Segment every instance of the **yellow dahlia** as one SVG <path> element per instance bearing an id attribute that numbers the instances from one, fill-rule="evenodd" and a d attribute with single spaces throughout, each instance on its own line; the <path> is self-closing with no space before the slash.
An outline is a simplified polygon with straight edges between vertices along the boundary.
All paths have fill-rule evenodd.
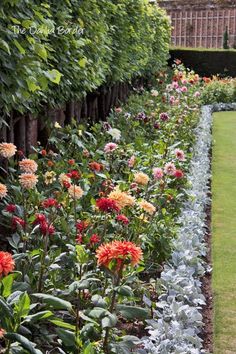
<path id="1" fill-rule="evenodd" d="M 80 199 L 83 195 L 84 191 L 82 190 L 80 186 L 75 185 L 71 185 L 68 189 L 68 192 L 70 196 L 74 199 Z"/>
<path id="2" fill-rule="evenodd" d="M 44 181 L 46 185 L 52 184 L 56 179 L 56 177 L 55 179 L 56 173 L 53 171 L 47 171 L 44 176 Z"/>
<path id="3" fill-rule="evenodd" d="M 26 173 L 35 173 L 37 171 L 38 165 L 34 160 L 30 159 L 24 159 L 19 162 L 19 166 L 22 171 Z"/>
<path id="4" fill-rule="evenodd" d="M 15 145 L 11 143 L 1 143 L 0 146 L 0 154 L 2 157 L 9 158 L 15 155 L 17 149 Z"/>
<path id="5" fill-rule="evenodd" d="M 24 173 L 19 176 L 19 181 L 22 187 L 26 189 L 33 189 L 36 185 L 38 181 L 38 177 L 35 174 L 31 173 Z"/>
<path id="6" fill-rule="evenodd" d="M 62 173 L 60 174 L 58 179 L 62 187 L 63 185 L 64 187 L 64 182 L 71 184 L 71 178 L 66 175 L 68 174 Z"/>
<path id="7" fill-rule="evenodd" d="M 156 207 L 152 204 L 146 201 L 147 200 L 143 200 L 139 202 L 139 205 L 141 209 L 142 209 L 149 214 L 152 215 L 155 213 L 156 209 Z"/>
<path id="8" fill-rule="evenodd" d="M 0 183 L 0 199 L 4 198 L 5 196 L 6 198 L 7 192 L 7 188 L 4 184 Z"/>
<path id="9" fill-rule="evenodd" d="M 149 179 L 148 175 L 142 172 L 139 172 L 135 174 L 134 177 L 134 181 L 139 184 L 143 185 L 147 185 L 149 181 Z"/>
<path id="10" fill-rule="evenodd" d="M 135 203 L 135 198 L 130 195 L 126 192 L 122 192 L 119 188 L 120 187 L 116 187 L 107 197 L 115 201 L 117 205 L 121 208 L 123 208 L 127 206 L 133 206 Z"/>

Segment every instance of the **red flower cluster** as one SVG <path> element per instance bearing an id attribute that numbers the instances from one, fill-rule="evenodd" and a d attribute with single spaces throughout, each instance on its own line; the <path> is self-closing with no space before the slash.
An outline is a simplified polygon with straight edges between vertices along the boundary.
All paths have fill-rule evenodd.
<path id="1" fill-rule="evenodd" d="M 43 236 L 49 235 L 53 235 L 55 232 L 55 227 L 51 224 L 46 223 L 48 222 L 44 222 L 40 223 L 40 231 L 41 231 Z"/>
<path id="2" fill-rule="evenodd" d="M 74 180 L 77 180 L 81 178 L 81 175 L 77 170 L 74 170 L 70 171 L 68 174 L 67 172 L 67 176 Z"/>
<path id="3" fill-rule="evenodd" d="M 12 228 L 14 229 L 18 226 L 25 227 L 26 224 L 24 220 L 19 217 L 15 216 L 13 216 L 12 219 Z"/>
<path id="4" fill-rule="evenodd" d="M 63 181 L 63 186 L 68 189 L 70 188 L 71 184 L 67 181 Z"/>
<path id="5" fill-rule="evenodd" d="M 118 206 L 115 201 L 109 198 L 101 198 L 96 201 L 96 205 L 99 209 L 100 211 L 107 212 L 119 212 L 120 208 Z"/>
<path id="6" fill-rule="evenodd" d="M 114 241 L 109 243 L 101 245 L 96 252 L 96 256 L 98 260 L 98 265 L 102 265 L 108 268 L 111 262 L 115 262 L 114 267 L 115 271 L 119 271 L 125 264 L 129 263 L 133 266 L 139 263 L 141 259 L 142 255 L 142 251 L 140 247 L 131 242 L 127 241 Z"/>
<path id="7" fill-rule="evenodd" d="M 101 238 L 96 234 L 94 234 L 90 237 L 89 242 L 90 246 L 93 246 L 97 244 L 101 241 Z M 83 235 L 79 233 L 78 233 L 76 237 L 76 242 L 80 244 L 83 242 Z"/>
<path id="8" fill-rule="evenodd" d="M 45 208 L 56 207 L 56 208 L 60 206 L 59 205 L 57 201 L 58 200 L 56 200 L 53 198 L 49 198 L 45 200 L 40 204 Z"/>
<path id="9" fill-rule="evenodd" d="M 40 226 L 40 230 L 43 236 L 49 235 L 53 235 L 55 232 L 55 227 L 53 225 L 48 223 L 45 215 L 43 214 L 36 214 L 36 218 L 34 222 L 34 224 L 35 224 Z"/>
<path id="10" fill-rule="evenodd" d="M 78 221 L 76 224 L 76 229 L 81 233 L 86 230 L 86 229 L 89 225 L 89 222 L 87 221 Z"/>
<path id="11" fill-rule="evenodd" d="M 3 276 L 5 276 L 14 270 L 15 264 L 14 260 L 13 259 L 11 254 L 7 252 L 0 251 L 0 279 Z"/>
<path id="12" fill-rule="evenodd" d="M 116 220 L 121 222 L 125 225 L 128 225 L 129 224 L 129 220 L 125 215 L 121 214 L 117 216 L 116 219 Z"/>
<path id="13" fill-rule="evenodd" d="M 7 206 L 6 204 L 5 211 L 6 211 L 10 213 L 14 213 L 16 210 L 16 205 L 14 204 L 8 204 Z"/>
<path id="14" fill-rule="evenodd" d="M 73 165 L 75 164 L 75 160 L 73 159 L 69 159 L 68 162 L 68 164 L 72 166 Z"/>
<path id="15" fill-rule="evenodd" d="M 79 244 L 81 244 L 83 240 L 83 235 L 81 234 L 77 234 L 76 237 L 76 242 Z"/>
<path id="16" fill-rule="evenodd" d="M 96 162 L 90 162 L 89 164 L 89 168 L 93 171 L 99 172 L 100 171 L 103 169 L 103 165 Z"/>
<path id="17" fill-rule="evenodd" d="M 94 234 L 90 237 L 90 241 L 89 241 L 91 245 L 94 244 L 94 245 L 100 242 L 101 241 L 100 237 L 96 234 Z"/>
<path id="18" fill-rule="evenodd" d="M 45 149 L 41 150 L 41 152 L 42 156 L 46 156 L 47 155 L 47 151 Z"/>
<path id="19" fill-rule="evenodd" d="M 184 177 L 184 174 L 182 170 L 178 170 L 178 168 L 175 172 L 175 177 L 178 179 L 180 179 Z"/>

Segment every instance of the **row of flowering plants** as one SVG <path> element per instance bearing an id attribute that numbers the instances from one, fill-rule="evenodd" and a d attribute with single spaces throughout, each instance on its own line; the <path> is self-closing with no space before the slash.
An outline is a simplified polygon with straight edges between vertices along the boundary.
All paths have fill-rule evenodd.
<path id="1" fill-rule="evenodd" d="M 28 158 L 11 143 L 0 143 L 2 178 L 0 185 L 1 231 L 0 276 L 0 347 L 6 353 L 130 353 L 143 348 L 141 337 L 145 335 L 145 320 L 152 318 L 160 288 L 158 278 L 164 263 L 170 255 L 172 242 L 178 227 L 176 221 L 183 203 L 186 199 L 189 183 L 186 177 L 191 159 L 194 140 L 193 130 L 197 123 L 201 83 L 198 76 L 186 70 L 178 62 L 171 74 L 161 73 L 156 79 L 155 87 L 146 91 L 142 89 L 131 97 L 125 107 L 115 109 L 107 121 L 93 126 L 79 125 L 75 122 L 70 126 L 61 127 L 57 122 L 52 129 L 47 146 L 41 147 L 40 142 Z"/>

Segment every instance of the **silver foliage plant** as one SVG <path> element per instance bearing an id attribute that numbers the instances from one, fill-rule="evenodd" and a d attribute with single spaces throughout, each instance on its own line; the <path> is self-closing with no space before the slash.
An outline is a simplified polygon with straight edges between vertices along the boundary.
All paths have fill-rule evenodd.
<path id="1" fill-rule="evenodd" d="M 207 268 L 207 264 L 204 264 L 203 257 L 206 253 L 205 234 L 206 206 L 210 201 L 208 195 L 209 190 L 210 166 L 210 161 L 209 152 L 211 145 L 212 138 L 211 134 L 212 118 L 213 111 L 220 111 L 236 109 L 236 104 L 218 104 L 210 106 L 203 106 L 200 120 L 195 132 L 196 136 L 196 143 L 194 149 L 194 155 L 192 161 L 188 178 L 191 184 L 188 201 L 184 204 L 179 221 L 181 225 L 177 237 L 173 243 L 173 251 L 171 259 L 165 266 L 161 275 L 161 279 L 164 289 L 164 293 L 160 296 L 158 301 L 154 319 L 148 321 L 148 325 L 149 337 L 143 339 L 142 343 L 144 348 L 138 351 L 138 353 L 167 354 L 193 354 L 206 353 L 202 348 L 202 340 L 200 336 L 203 326 L 201 308 L 205 304 L 205 300 L 201 290 L 201 283 L 200 279 L 204 274 Z"/>

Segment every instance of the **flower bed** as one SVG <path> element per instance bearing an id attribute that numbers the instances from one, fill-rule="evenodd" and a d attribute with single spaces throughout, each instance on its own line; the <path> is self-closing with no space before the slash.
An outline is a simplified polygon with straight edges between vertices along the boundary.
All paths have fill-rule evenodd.
<path id="1" fill-rule="evenodd" d="M 143 350 L 143 342 L 140 338 L 145 332 L 146 320 L 155 325 L 157 299 L 160 292 L 159 274 L 174 248 L 172 259 L 175 265 L 179 265 L 179 255 L 187 262 L 194 252 L 203 250 L 200 244 L 201 230 L 193 238 L 192 231 L 198 228 L 203 215 L 201 202 L 205 194 L 199 189 L 202 184 L 201 170 L 196 152 L 192 161 L 196 134 L 205 138 L 203 131 L 205 120 L 196 129 L 199 116 L 199 77 L 180 66 L 175 68 L 173 78 L 162 72 L 157 79 L 157 87 L 145 93 L 142 89 L 130 99 L 126 107 L 116 109 L 107 122 L 88 127 L 75 124 L 62 128 L 56 123 L 46 147 L 38 146 L 33 154 L 27 158 L 11 144 L 0 144 L 0 153 L 3 159 L 5 178 L 0 185 L 2 220 L 9 245 L 0 255 L 1 292 L 0 303 L 0 321 L 2 346 L 7 348 L 7 352 L 16 353 L 23 348 L 31 353 L 40 353 L 53 350 L 59 353 L 127 353 L 138 347 Z M 187 281 L 181 296 L 191 289 L 193 304 L 199 304 L 198 282 L 191 283 L 198 254 L 194 254 L 191 272 L 183 262 L 183 281 Z M 189 218 L 189 211 L 180 214 L 184 203 L 189 208 L 194 206 L 194 225 Z M 162 278 L 173 276 L 171 268 L 165 266 Z M 201 153 L 205 147 L 205 139 L 196 143 Z M 189 199 L 191 188 L 197 199 L 194 204 Z M 191 335 L 196 341 L 195 334 L 182 328 L 185 337 Z M 183 244 L 187 251 L 178 254 Z M 151 339 L 156 341 L 155 334 L 151 332 Z M 198 330 L 193 318 L 193 330 Z M 203 159 L 204 166 L 208 161 Z M 181 224 L 180 232 L 177 224 Z M 189 314 L 193 315 L 189 306 Z M 185 236 L 187 230 L 189 237 Z"/>

